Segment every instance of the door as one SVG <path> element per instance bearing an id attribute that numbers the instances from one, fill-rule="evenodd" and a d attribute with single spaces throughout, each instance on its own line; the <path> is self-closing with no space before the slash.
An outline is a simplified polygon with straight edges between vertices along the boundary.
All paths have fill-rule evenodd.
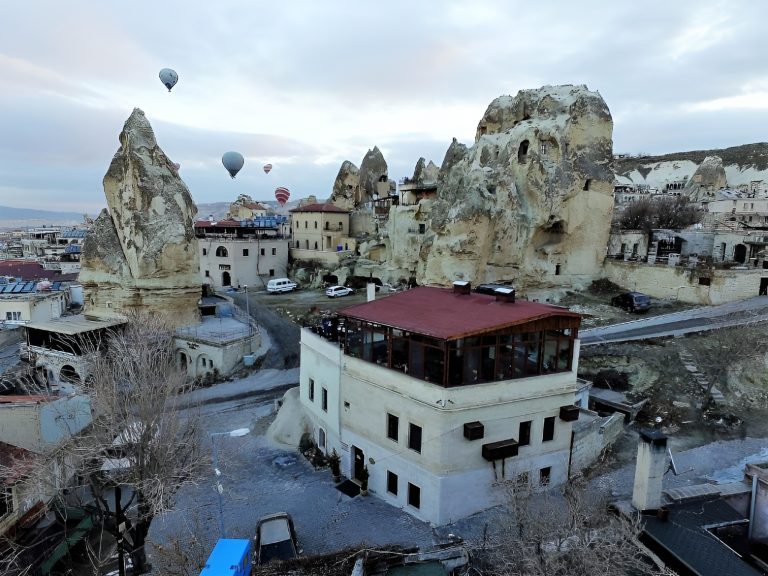
<path id="1" fill-rule="evenodd" d="M 353 455 L 353 475 L 354 479 L 358 479 L 362 476 L 362 471 L 365 465 L 364 458 L 364 452 L 359 448 L 353 445 L 352 449 Z"/>
<path id="2" fill-rule="evenodd" d="M 768 278 L 761 278 L 759 291 L 759 295 L 768 295 Z"/>
<path id="3" fill-rule="evenodd" d="M 230 286 L 231 284 L 231 277 L 229 272 L 225 271 L 222 275 L 222 285 L 225 286 Z"/>
<path id="4" fill-rule="evenodd" d="M 737 244 L 734 250 L 734 257 L 733 259 L 737 262 L 742 263 L 746 263 L 747 251 L 747 247 L 743 244 Z"/>

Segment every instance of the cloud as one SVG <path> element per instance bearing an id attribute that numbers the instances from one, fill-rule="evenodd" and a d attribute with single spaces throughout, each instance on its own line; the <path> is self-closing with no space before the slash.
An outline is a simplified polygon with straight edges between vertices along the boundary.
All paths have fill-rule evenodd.
<path id="1" fill-rule="evenodd" d="M 658 152 L 726 146 L 764 139 L 757 127 L 768 125 L 768 67 L 764 58 L 762 25 L 768 18 L 768 3 L 748 1 L 651 0 L 643 4 L 556 1 L 534 4 L 520 0 L 437 0 L 361 3 L 350 0 L 255 3 L 239 0 L 191 4 L 178 0 L 159 3 L 142 0 L 126 4 L 39 0 L 34 11 L 19 3 L 5 7 L 0 45 L 0 205 L 48 205 L 72 209 L 103 204 L 101 180 L 118 145 L 117 134 L 136 105 L 146 112 L 167 155 L 182 164 L 181 173 L 198 202 L 230 200 L 240 192 L 268 200 L 276 185 L 286 185 L 298 195 L 328 196 L 340 163 L 346 158 L 358 164 L 367 150 L 377 144 L 384 153 L 393 179 L 410 175 L 420 155 L 439 163 L 453 136 L 469 144 L 485 108 L 498 95 L 548 84 L 583 84 L 601 92 L 614 116 L 616 150 Z M 220 155 L 231 148 L 246 155 L 246 166 L 236 181 L 229 180 L 220 164 Z M 176 68 L 181 80 L 169 95 L 156 76 L 162 67 Z M 259 168 L 269 160 L 275 167 L 268 177 Z"/>

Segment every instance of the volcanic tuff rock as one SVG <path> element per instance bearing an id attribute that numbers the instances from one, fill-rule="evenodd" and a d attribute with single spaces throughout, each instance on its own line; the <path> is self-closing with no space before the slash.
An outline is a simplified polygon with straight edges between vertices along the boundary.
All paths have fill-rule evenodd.
<path id="1" fill-rule="evenodd" d="M 721 159 L 727 187 L 746 191 L 758 189 L 768 191 L 768 143 L 757 143 L 721 149 L 683 152 L 659 156 L 627 157 L 617 158 L 615 165 L 616 174 L 627 178 L 633 183 L 663 190 L 666 184 L 676 182 L 691 182 L 698 168 L 710 157 L 717 157 Z M 711 181 L 719 184 L 719 178 Z"/>
<path id="2" fill-rule="evenodd" d="M 201 293 L 197 244 L 193 228 L 193 219 L 196 209 L 189 192 L 168 158 L 157 144 L 152 128 L 141 110 L 135 108 L 124 126 L 119 138 L 121 145 L 112 160 L 103 182 L 108 208 L 102 211 L 85 241 L 79 278 L 86 291 L 86 312 L 104 313 L 143 309 L 167 314 L 176 325 L 181 326 L 196 322 L 198 318 L 197 304 Z"/>
<path id="3" fill-rule="evenodd" d="M 417 162 L 410 182 L 419 185 L 432 185 L 437 183 L 439 173 L 439 169 L 431 160 L 427 165 L 425 158 L 421 157 Z"/>
<path id="4" fill-rule="evenodd" d="M 360 197 L 358 202 L 367 202 L 372 200 L 374 194 L 379 194 L 382 188 L 378 183 L 386 183 L 388 189 L 388 169 L 387 164 L 380 150 L 375 146 L 372 150 L 368 150 L 360 165 L 359 174 Z"/>
<path id="5" fill-rule="evenodd" d="M 691 200 L 698 202 L 715 197 L 716 192 L 721 189 L 726 187 L 727 182 L 722 160 L 719 156 L 708 156 L 702 162 L 688 181 L 683 193 L 688 196 Z"/>
<path id="6" fill-rule="evenodd" d="M 439 172 L 437 197 L 428 213 L 428 227 L 412 265 L 420 284 L 447 284 L 460 278 L 474 281 L 513 280 L 521 287 L 581 285 L 598 276 L 608 238 L 613 201 L 612 142 L 612 117 L 601 96 L 583 86 L 548 86 L 535 90 L 522 90 L 515 96 L 501 96 L 491 103 L 479 123 L 474 145 L 469 148 L 453 139 Z M 409 240 L 401 229 L 389 229 L 390 253 L 402 261 L 406 259 L 397 243 Z M 390 225 L 403 228 L 403 223 L 391 218 Z M 424 210 L 412 211 L 414 216 L 423 215 Z"/>
<path id="7" fill-rule="evenodd" d="M 351 162 L 345 159 L 340 168 L 333 186 L 330 202 L 340 208 L 347 210 L 352 210 L 359 201 L 360 181 L 360 170 Z"/>

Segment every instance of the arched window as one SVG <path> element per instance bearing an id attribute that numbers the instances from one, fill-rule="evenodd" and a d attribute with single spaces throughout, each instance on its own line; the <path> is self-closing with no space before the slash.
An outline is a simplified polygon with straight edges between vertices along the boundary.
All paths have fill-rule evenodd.
<path id="1" fill-rule="evenodd" d="M 228 253 L 227 249 L 223 246 L 219 246 L 216 250 L 216 256 L 219 257 L 227 257 Z"/>
<path id="2" fill-rule="evenodd" d="M 300 243 L 298 239 L 296 242 L 296 247 L 297 249 L 300 248 Z"/>
<path id="3" fill-rule="evenodd" d="M 529 145 L 529 140 L 525 140 L 520 143 L 518 151 L 518 163 L 523 164 L 526 162 Z"/>
<path id="4" fill-rule="evenodd" d="M 318 248 L 318 244 L 316 240 L 314 244 L 314 249 L 317 250 Z"/>

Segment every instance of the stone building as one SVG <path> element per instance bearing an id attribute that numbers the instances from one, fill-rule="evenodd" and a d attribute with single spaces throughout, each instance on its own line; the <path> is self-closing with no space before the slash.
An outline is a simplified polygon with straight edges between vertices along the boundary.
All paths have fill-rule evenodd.
<path id="1" fill-rule="evenodd" d="M 302 330 L 300 400 L 313 427 L 312 435 L 322 451 L 341 454 L 342 472 L 355 481 L 368 472 L 370 490 L 385 501 L 435 525 L 454 521 L 501 502 L 507 497 L 507 483 L 512 480 L 526 481 L 537 487 L 563 483 L 569 476 L 571 439 L 574 421 L 578 419 L 577 392 L 583 387 L 576 377 L 579 352 L 579 315 L 558 307 L 515 300 L 509 293 L 490 296 L 469 292 L 469 284 L 461 283 L 452 291 L 439 288 L 421 287 L 342 310 L 341 346 L 307 329 Z"/>
<path id="2" fill-rule="evenodd" d="M 349 234 L 350 219 L 348 211 L 328 203 L 315 203 L 302 206 L 291 210 L 291 227 L 292 233 L 290 254 L 294 260 L 312 260 L 324 262 L 333 261 L 338 262 L 339 255 L 355 250 L 356 242 Z"/>

